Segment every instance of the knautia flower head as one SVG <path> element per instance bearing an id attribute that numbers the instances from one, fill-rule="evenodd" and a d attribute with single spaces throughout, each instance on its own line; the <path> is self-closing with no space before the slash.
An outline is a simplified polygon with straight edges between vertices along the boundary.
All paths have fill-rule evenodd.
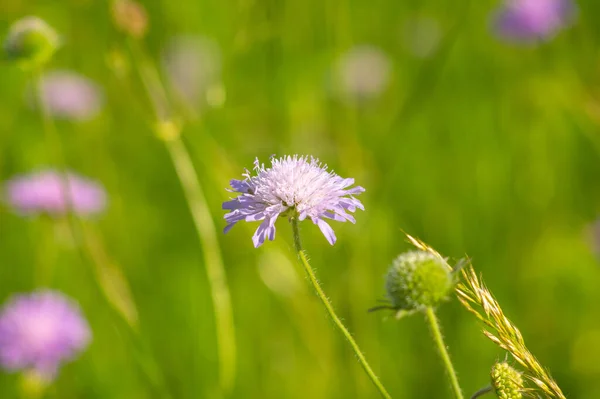
<path id="1" fill-rule="evenodd" d="M 355 222 L 354 217 L 348 213 L 359 209 L 364 210 L 362 203 L 353 196 L 365 192 L 364 188 L 358 186 L 350 188 L 354 183 L 354 178 L 343 178 L 329 170 L 314 157 L 293 155 L 279 158 L 271 157 L 271 167 L 266 167 L 256 159 L 254 165 L 254 176 L 248 170 L 243 174 L 244 180 L 230 180 L 231 192 L 240 193 L 238 197 L 223 203 L 223 209 L 231 211 L 224 216 L 227 222 L 226 233 L 239 221 L 262 221 L 253 237 L 254 246 L 258 247 L 264 243 L 266 239 L 273 240 L 275 236 L 275 222 L 279 216 L 287 216 L 301 221 L 308 218 L 318 226 L 331 245 L 336 241 L 335 233 L 325 219 Z"/>
<path id="2" fill-rule="evenodd" d="M 102 212 L 106 205 L 106 193 L 101 185 L 93 181 L 70 172 L 65 176 L 53 170 L 45 170 L 38 172 L 14 177 L 5 184 L 5 191 L 6 201 L 18 212 L 26 215 L 43 213 L 55 216 L 65 214 L 69 209 L 81 216 L 93 215 Z M 64 195 L 68 185 L 69 196 Z"/>
<path id="3" fill-rule="evenodd" d="M 513 368 L 509 363 L 504 361 L 505 362 L 499 362 L 494 365 L 491 370 L 491 382 L 494 392 L 499 399 L 522 399 L 525 390 L 523 377 L 520 372 Z"/>
<path id="4" fill-rule="evenodd" d="M 547 40 L 551 38 L 563 28 L 570 24 L 574 18 L 576 13 L 576 8 L 572 0 L 505 0 L 504 3 L 497 12 L 494 19 L 494 27 L 498 35 L 506 40 L 525 43 Z"/>
<path id="5" fill-rule="evenodd" d="M 91 334 L 89 326 L 76 303 L 59 292 L 47 290 L 41 290 L 28 294 L 18 294 L 9 299 L 0 312 L 0 365 L 8 371 L 18 371 L 33 372 L 48 380 L 52 380 L 56 375 L 62 363 L 72 360 L 89 345 Z"/>
<path id="6" fill-rule="evenodd" d="M 58 48 L 60 43 L 59 37 L 55 30 L 51 27 L 43 20 L 34 16 L 27 16 L 13 23 L 4 42 L 4 51 L 7 58 L 24 66 L 39 66 L 45 64 L 53 55 Z"/>
<path id="7" fill-rule="evenodd" d="M 387 274 L 386 283 L 387 296 L 394 310 L 408 312 L 419 311 L 431 307 L 435 307 L 445 300 L 452 289 L 455 281 L 450 267 L 442 258 L 427 251 L 416 250 L 401 254 L 394 260 Z"/>
<path id="8" fill-rule="evenodd" d="M 101 88 L 93 81 L 75 72 L 67 70 L 54 70 L 46 73 L 42 76 L 40 82 L 41 98 L 48 110 L 55 118 L 71 120 L 80 122 L 89 120 L 95 117 L 101 111 L 104 101 L 104 96 Z M 33 108 L 36 103 L 31 97 L 30 102 Z"/>

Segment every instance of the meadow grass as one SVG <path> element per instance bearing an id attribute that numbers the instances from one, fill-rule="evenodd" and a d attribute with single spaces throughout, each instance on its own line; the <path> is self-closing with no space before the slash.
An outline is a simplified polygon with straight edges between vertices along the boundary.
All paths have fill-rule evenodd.
<path id="1" fill-rule="evenodd" d="M 441 363 L 421 317 L 397 320 L 367 310 L 385 296 L 384 277 L 392 258 L 409 248 L 402 230 L 423 239 L 444 255 L 457 260 L 467 253 L 538 359 L 549 369 L 567 397 L 590 399 L 600 396 L 600 320 L 598 313 L 600 274 L 588 232 L 600 209 L 599 63 L 598 58 L 600 4 L 593 0 L 579 0 L 578 22 L 546 44 L 522 47 L 503 43 L 489 32 L 489 19 L 495 2 L 471 2 L 468 8 L 436 0 L 412 4 L 388 1 L 181 1 L 144 1 L 151 22 L 144 42 L 151 62 L 161 68 L 161 50 L 173 35 L 198 34 L 213 38 L 220 48 L 224 101 L 182 112 L 182 136 L 203 189 L 207 206 L 219 232 L 225 225 L 220 204 L 232 195 L 224 189 L 256 158 L 298 153 L 316 155 L 342 176 L 353 176 L 367 191 L 360 197 L 367 210 L 357 216 L 357 223 L 335 225 L 338 242 L 331 248 L 315 225 L 303 224 L 302 237 L 325 292 L 393 398 L 451 397 Z M 73 69 L 96 81 L 104 89 L 105 103 L 101 114 L 87 122 L 56 121 L 66 166 L 103 183 L 110 197 L 106 214 L 87 222 L 128 281 L 137 308 L 139 339 L 133 344 L 129 327 L 118 320 L 80 256 L 56 226 L 39 217 L 24 218 L 0 206 L 0 299 L 36 288 L 44 266 L 53 270 L 47 285 L 77 298 L 92 328 L 94 341 L 82 357 L 64 367 L 48 398 L 151 398 L 166 393 L 174 398 L 219 398 L 219 364 L 213 307 L 205 267 L 205 257 L 170 155 L 153 131 L 155 118 L 129 56 L 126 38 L 114 29 L 107 2 L 72 0 L 62 3 L 0 1 L 0 32 L 6 32 L 13 21 L 30 13 L 44 18 L 62 35 L 63 45 L 47 68 Z M 227 236 L 216 234 L 229 284 L 236 328 L 237 368 L 231 398 L 369 398 L 378 395 L 348 346 L 322 310 L 296 260 L 291 229 L 280 220 L 276 240 L 254 250 L 250 236 L 255 226 L 236 226 Z M 45 142 L 42 121 L 27 103 L 29 76 L 5 61 L 0 66 L 0 178 L 50 166 L 59 167 Z M 470 394 L 488 383 L 490 366 L 505 355 L 482 335 L 473 317 L 453 298 L 437 312 L 463 391 Z M 382 94 L 368 101 L 345 101 L 336 94 L 333 70 L 341 54 L 359 43 L 380 47 L 390 59 L 390 82 Z M 411 52 L 410 21 L 427 17 L 437 21 L 441 37 L 436 49 L 424 59 Z M 15 398 L 20 377 L 2 372 L 0 380 L 1 397 Z"/>

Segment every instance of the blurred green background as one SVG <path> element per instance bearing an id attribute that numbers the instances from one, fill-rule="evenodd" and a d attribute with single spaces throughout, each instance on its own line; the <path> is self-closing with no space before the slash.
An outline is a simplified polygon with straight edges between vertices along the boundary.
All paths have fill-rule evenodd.
<path id="1" fill-rule="evenodd" d="M 153 63 L 160 66 L 162 51 L 173 36 L 200 35 L 214 40 L 220 50 L 220 79 L 207 92 L 207 102 L 187 106 L 183 132 L 219 230 L 224 226 L 221 203 L 231 195 L 224 189 L 259 157 L 265 163 L 271 154 L 313 154 L 366 189 L 356 225 L 334 223 L 338 241 L 332 248 L 312 223 L 302 225 L 305 246 L 326 292 L 394 398 L 451 398 L 442 366 L 421 315 L 397 321 L 386 312 L 366 313 L 384 295 L 384 275 L 394 256 L 409 248 L 401 230 L 420 238 L 453 260 L 469 255 L 510 318 L 520 327 L 531 350 L 548 367 L 569 398 L 600 398 L 600 271 L 590 227 L 600 212 L 600 23 L 600 2 L 580 0 L 577 21 L 551 41 L 533 47 L 503 43 L 490 32 L 490 16 L 498 2 L 394 1 L 163 0 L 145 2 L 151 24 L 142 45 Z M 0 298 L 38 287 L 40 270 L 54 270 L 46 284 L 78 299 L 93 329 L 93 344 L 80 358 L 64 367 L 48 398 L 218 398 L 218 369 L 213 311 L 202 254 L 183 194 L 167 152 L 152 133 L 153 116 L 133 67 L 125 36 L 113 28 L 109 2 L 86 0 L 38 1 L 0 0 L 0 32 L 6 32 L 13 20 L 32 14 L 44 18 L 65 40 L 50 67 L 76 71 L 97 82 L 105 92 L 105 104 L 99 116 L 87 122 L 57 121 L 69 168 L 103 183 L 111 199 L 106 214 L 85 224 L 96 232 L 112 262 L 124 271 L 140 316 L 140 335 L 135 338 L 101 294 L 89 261 L 61 237 L 59 224 L 43 218 L 22 218 L 6 207 L 0 210 Z M 328 319 L 295 260 L 289 226 L 280 219 L 276 239 L 255 250 L 250 239 L 255 225 L 241 225 L 219 238 L 232 294 L 238 351 L 238 370 L 232 398 L 374 398 L 378 395 L 340 334 Z M 44 138 L 41 121 L 24 100 L 30 76 L 6 62 L 0 66 L 0 179 L 55 165 Z M 481 326 L 453 298 L 438 310 L 450 350 L 467 396 L 488 383 L 489 368 L 506 355 L 481 335 Z M 335 90 L 336 66 L 343 54 L 357 45 L 378 46 L 389 58 L 389 82 L 378 97 L 349 102 Z M 18 375 L 0 374 L 1 398 L 17 397 Z"/>

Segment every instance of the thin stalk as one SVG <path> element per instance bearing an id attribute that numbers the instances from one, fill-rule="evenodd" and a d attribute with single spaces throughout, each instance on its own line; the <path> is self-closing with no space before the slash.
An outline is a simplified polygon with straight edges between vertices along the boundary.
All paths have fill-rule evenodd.
<path id="1" fill-rule="evenodd" d="M 145 376 L 155 384 L 153 388 L 158 389 L 161 397 L 169 399 L 171 397 L 167 389 L 162 375 L 156 371 L 157 366 L 148 348 L 139 349 L 140 342 L 136 342 L 139 332 L 134 324 L 125 316 L 121 310 L 112 303 L 106 286 L 98 277 L 98 270 L 102 267 L 103 263 L 89 244 L 88 238 L 83 231 L 83 227 L 73 207 L 67 164 L 63 151 L 62 144 L 52 116 L 44 98 L 42 83 L 43 68 L 38 68 L 33 71 L 34 96 L 42 119 L 46 142 L 58 168 L 62 195 L 65 206 L 65 218 L 67 222 L 69 233 L 82 263 L 86 265 L 88 259 L 92 261 L 94 278 L 104 298 L 108 303 L 110 309 L 123 320 L 129 329 L 133 342 L 136 346 L 136 354 L 137 362 Z M 51 277 L 53 271 L 51 266 L 43 272 Z"/>
<path id="2" fill-rule="evenodd" d="M 47 393 L 49 386 L 49 382 L 43 377 L 34 371 L 28 371 L 21 374 L 18 389 L 20 398 L 25 399 L 41 399 L 45 397 Z"/>
<path id="3" fill-rule="evenodd" d="M 191 159 L 181 139 L 177 138 L 164 141 L 170 155 L 181 184 L 203 249 L 206 271 L 208 276 L 215 313 L 220 371 L 221 384 L 224 391 L 229 392 L 232 388 L 235 371 L 236 351 L 235 334 L 231 300 L 224 267 L 216 234 L 216 230 L 209 207 L 199 182 Z"/>
<path id="4" fill-rule="evenodd" d="M 167 93 L 153 64 L 146 60 L 146 56 L 135 40 L 128 40 L 130 52 L 134 60 L 135 70 L 141 81 L 156 118 L 155 131 L 157 135 L 165 145 L 170 157 L 183 190 L 202 249 L 215 315 L 217 349 L 219 358 L 220 376 L 220 383 L 223 393 L 229 393 L 233 386 L 236 369 L 236 352 L 235 331 L 230 293 L 215 226 L 210 209 L 188 150 L 180 136 L 180 128 L 172 114 Z"/>
<path id="5" fill-rule="evenodd" d="M 476 392 L 472 395 L 470 399 L 476 399 L 484 395 L 493 391 L 493 389 L 491 386 L 487 386 L 487 387 L 481 389 Z"/>
<path id="6" fill-rule="evenodd" d="M 32 80 L 35 102 L 41 116 L 47 146 L 49 147 L 49 151 L 53 157 L 59 172 L 62 198 L 65 206 L 64 212 L 72 238 L 76 242 L 77 242 L 75 213 L 73 209 L 70 184 L 68 176 L 67 164 L 62 149 L 62 145 L 53 119 L 44 97 L 42 76 L 44 70 L 40 67 L 33 70 Z"/>
<path id="7" fill-rule="evenodd" d="M 318 281 L 314 272 L 308 261 L 305 251 L 302 249 L 297 218 L 292 218 L 291 221 L 293 232 L 295 248 L 299 258 L 317 294 L 334 323 L 350 344 L 364 370 L 379 391 L 382 397 L 387 399 L 391 399 L 391 395 L 387 391 L 373 371 L 367 361 L 360 348 L 346 327 L 337 315 L 331 303 L 327 297 Z"/>
<path id="8" fill-rule="evenodd" d="M 426 317 L 432 333 L 434 341 L 436 345 L 448 374 L 450 378 L 451 386 L 455 396 L 458 399 L 464 399 L 458 380 L 457 375 L 444 342 L 439 323 L 434 311 L 430 306 L 425 311 Z"/>

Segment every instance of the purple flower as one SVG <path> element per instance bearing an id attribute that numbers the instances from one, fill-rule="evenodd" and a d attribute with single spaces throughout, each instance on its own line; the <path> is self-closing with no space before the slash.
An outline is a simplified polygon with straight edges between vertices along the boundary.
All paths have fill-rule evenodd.
<path id="1" fill-rule="evenodd" d="M 71 207 L 78 215 L 90 215 L 102 212 L 106 205 L 106 194 L 103 188 L 97 183 L 69 172 L 66 180 L 64 175 L 52 170 L 47 170 L 26 175 L 18 176 L 8 181 L 5 186 L 8 203 L 20 213 L 27 214 L 47 213 L 53 215 L 62 215 Z M 67 180 L 70 199 L 64 194 Z"/>
<path id="2" fill-rule="evenodd" d="M 0 365 L 4 368 L 11 371 L 30 370 L 35 372 L 45 379 L 52 380 L 56 375 L 61 363 L 74 359 L 77 355 L 87 347 L 91 338 L 90 329 L 77 304 L 58 292 L 47 290 L 43 290 L 28 294 L 21 294 L 13 296 L 4 306 L 0 314 Z"/>
<path id="3" fill-rule="evenodd" d="M 288 215 L 301 221 L 308 218 L 318 226 L 330 244 L 334 245 L 336 238 L 333 230 L 324 219 L 330 219 L 342 222 L 349 221 L 354 223 L 355 219 L 346 211 L 353 212 L 358 208 L 364 210 L 363 204 L 352 196 L 364 192 L 364 188 L 360 187 L 347 188 L 354 184 L 353 178 L 343 178 L 332 172 L 327 172 L 327 167 L 312 157 L 293 155 L 280 158 L 271 157 L 271 167 L 267 168 L 256 159 L 254 165 L 255 176 L 251 176 L 249 170 L 244 173 L 245 180 L 231 180 L 232 192 L 240 193 L 239 197 L 223 203 L 223 209 L 231 211 L 224 216 L 228 224 L 224 231 L 228 232 L 238 221 L 263 221 L 254 234 L 253 241 L 255 247 L 262 245 L 266 239 L 273 240 L 275 236 L 275 223 L 278 217 Z"/>
<path id="4" fill-rule="evenodd" d="M 102 91 L 98 85 L 90 80 L 72 71 L 60 70 L 54 70 L 43 75 L 41 83 L 42 98 L 52 115 L 57 118 L 81 121 L 89 120 L 96 116 L 100 111 L 104 101 Z"/>
<path id="5" fill-rule="evenodd" d="M 539 41 L 551 38 L 562 28 L 566 26 L 571 22 L 575 15 L 576 8 L 571 0 L 505 0 L 504 4 L 497 12 L 494 19 L 494 28 L 501 37 L 511 41 L 532 42 Z"/>

